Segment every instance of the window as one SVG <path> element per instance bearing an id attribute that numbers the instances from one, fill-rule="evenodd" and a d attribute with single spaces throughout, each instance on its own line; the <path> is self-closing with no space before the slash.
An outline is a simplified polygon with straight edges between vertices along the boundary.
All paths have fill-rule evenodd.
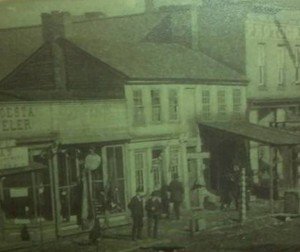
<path id="1" fill-rule="evenodd" d="M 258 44 L 258 78 L 258 83 L 260 86 L 265 85 L 265 44 Z"/>
<path id="2" fill-rule="evenodd" d="M 178 168 L 179 164 L 179 157 L 180 153 L 179 151 L 179 147 L 173 146 L 175 147 L 170 147 L 170 172 L 173 177 L 174 174 L 178 174 L 179 172 Z"/>
<path id="3" fill-rule="evenodd" d="M 96 148 L 96 153 L 103 158 L 103 164 L 100 164 L 100 167 L 93 171 L 91 173 L 93 189 L 93 200 L 96 214 L 115 213 L 123 212 L 125 209 L 125 181 L 124 174 L 123 151 L 123 147 L 120 145 L 113 146 L 106 146 L 101 149 L 98 146 L 98 151 Z"/>
<path id="4" fill-rule="evenodd" d="M 144 110 L 142 95 L 142 91 L 140 90 L 134 90 L 133 93 L 133 105 L 134 107 L 133 112 L 133 116 L 134 124 L 141 125 L 142 125 L 145 123 Z"/>
<path id="5" fill-rule="evenodd" d="M 210 112 L 210 91 L 208 90 L 204 90 L 202 93 L 202 110 L 203 120 L 209 120 L 210 118 L 211 113 Z"/>
<path id="6" fill-rule="evenodd" d="M 300 46 L 296 46 L 296 51 L 295 66 L 295 80 L 296 84 L 298 84 L 299 86 L 300 82 Z"/>
<path id="7" fill-rule="evenodd" d="M 78 179 L 79 177 L 79 168 L 76 164 L 76 150 L 63 150 L 58 153 L 58 176 L 59 180 L 58 182 L 60 206 L 60 215 L 63 222 L 70 222 L 79 221 L 78 217 L 79 213 L 79 210 L 81 206 L 80 202 L 81 186 Z"/>
<path id="8" fill-rule="evenodd" d="M 152 121 L 157 123 L 161 121 L 161 109 L 160 98 L 160 94 L 159 90 L 151 90 L 151 97 L 152 115 Z"/>
<path id="9" fill-rule="evenodd" d="M 138 150 L 136 151 L 135 152 L 135 171 L 136 185 L 136 189 L 138 189 L 144 191 L 145 191 L 145 183 L 144 178 L 146 165 L 145 164 L 145 158 L 146 152 L 143 150 Z"/>
<path id="10" fill-rule="evenodd" d="M 175 121 L 178 120 L 178 94 L 177 90 L 169 90 L 169 120 Z"/>
<path id="11" fill-rule="evenodd" d="M 218 116 L 221 120 L 222 119 L 225 117 L 226 117 L 226 110 L 227 112 L 226 103 L 225 90 L 220 90 L 217 92 L 218 108 Z"/>
<path id="12" fill-rule="evenodd" d="M 109 146 L 104 148 L 106 154 L 107 166 L 107 182 L 106 186 L 107 190 L 106 196 L 107 208 L 111 214 L 113 213 L 125 211 L 125 182 L 124 173 L 123 154 L 123 150 L 122 146 Z"/>
<path id="13" fill-rule="evenodd" d="M 283 46 L 279 46 L 278 49 L 278 84 L 280 85 L 284 85 L 285 79 L 285 47 Z"/>
<path id="14" fill-rule="evenodd" d="M 241 97 L 241 90 L 239 89 L 233 89 L 233 117 L 236 119 L 240 119 L 241 115 L 241 108 L 242 104 Z"/>
<path id="15" fill-rule="evenodd" d="M 161 183 L 161 179 L 162 161 L 162 153 L 163 153 L 162 149 L 153 149 L 152 152 L 152 166 L 153 180 L 153 184 L 154 188 L 160 187 Z"/>

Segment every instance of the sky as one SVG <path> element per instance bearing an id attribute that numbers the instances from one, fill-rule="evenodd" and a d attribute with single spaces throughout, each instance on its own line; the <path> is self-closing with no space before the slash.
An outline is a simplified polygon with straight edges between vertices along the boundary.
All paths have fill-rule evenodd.
<path id="1" fill-rule="evenodd" d="M 16 27 L 21 26 L 35 25 L 40 23 L 40 14 L 43 12 L 50 12 L 54 10 L 65 11 L 69 11 L 71 14 L 78 15 L 82 14 L 86 12 L 97 11 L 103 12 L 109 16 L 123 15 L 135 13 L 139 13 L 144 11 L 144 0 L 0 0 L 0 28 Z M 154 0 L 154 5 L 159 6 L 173 4 L 183 4 L 193 0 Z"/>

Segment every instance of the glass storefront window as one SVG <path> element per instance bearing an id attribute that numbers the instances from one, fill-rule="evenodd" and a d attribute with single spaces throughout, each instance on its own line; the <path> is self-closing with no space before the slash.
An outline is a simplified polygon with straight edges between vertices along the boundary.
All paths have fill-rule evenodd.
<path id="1" fill-rule="evenodd" d="M 16 168 L 19 172 L 2 177 L 2 189 L 3 199 L 1 204 L 4 214 L 5 221 L 15 223 L 34 223 L 38 221 L 53 221 L 51 191 L 49 170 L 48 165 L 48 158 L 44 155 L 42 155 L 43 151 L 39 149 L 40 150 L 30 150 L 30 166 L 38 166 L 45 167 L 45 168 L 29 172 L 24 172 L 24 168 Z M 35 167 L 28 167 L 33 168 Z"/>
<path id="2" fill-rule="evenodd" d="M 75 148 L 70 150 L 63 150 L 58 153 L 58 174 L 59 190 L 60 210 L 60 214 L 62 222 L 76 222 L 78 225 L 80 222 L 80 215 L 82 200 L 82 195 L 81 197 L 82 190 L 80 181 L 79 168 L 76 163 L 76 158 L 77 158 Z"/>
<path id="3" fill-rule="evenodd" d="M 125 192 L 124 171 L 123 154 L 123 150 L 122 146 L 108 146 L 103 148 L 103 155 L 105 155 L 104 160 L 106 160 L 105 164 L 102 164 L 100 169 L 98 169 L 92 172 L 93 194 L 94 201 L 96 202 L 96 212 L 102 214 L 107 213 L 119 213 L 125 211 Z"/>

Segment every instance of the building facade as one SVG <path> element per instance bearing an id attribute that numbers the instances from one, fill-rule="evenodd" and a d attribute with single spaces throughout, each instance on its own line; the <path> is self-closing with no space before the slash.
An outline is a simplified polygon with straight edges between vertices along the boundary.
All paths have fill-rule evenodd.
<path id="1" fill-rule="evenodd" d="M 3 153 L 8 153 L 0 173 L 1 218 L 2 240 L 12 240 L 20 238 L 20 233 L 26 225 L 32 239 L 40 240 L 88 230 L 96 215 L 105 227 L 129 222 L 127 203 L 139 188 L 147 195 L 169 183 L 173 174 L 178 174 L 185 188 L 184 208 L 203 208 L 204 191 L 191 189 L 196 185 L 210 185 L 217 190 L 221 174 L 210 171 L 209 165 L 210 153 L 205 147 L 199 134 L 198 123 L 219 120 L 227 121 L 244 119 L 246 108 L 246 78 L 237 72 L 205 55 L 176 44 L 159 44 L 148 41 L 133 41 L 147 30 L 151 33 L 153 28 L 148 19 L 145 26 L 138 22 L 139 32 L 132 36 L 131 26 L 127 27 L 130 41 L 112 39 L 112 34 L 89 38 L 70 32 L 76 23 L 71 22 L 69 13 L 42 14 L 42 28 L 34 31 L 42 31 L 43 40 L 33 48 L 24 51 L 23 61 L 19 57 L 10 71 L 4 69 L 6 76 L 1 79 L 1 144 Z M 14 163 L 9 162 L 13 157 L 20 161 Z M 107 19 L 96 21 L 106 23 Z"/>

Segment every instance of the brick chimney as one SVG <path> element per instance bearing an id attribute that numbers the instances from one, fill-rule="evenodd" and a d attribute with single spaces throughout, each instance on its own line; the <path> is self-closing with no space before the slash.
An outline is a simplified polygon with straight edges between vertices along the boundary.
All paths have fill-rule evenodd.
<path id="1" fill-rule="evenodd" d="M 190 4 L 191 26 L 191 43 L 192 49 L 197 50 L 199 50 L 199 23 L 198 25 L 199 19 L 198 17 L 199 13 L 199 6 L 203 5 L 202 4 L 202 0 L 193 0 L 191 6 Z"/>
<path id="2" fill-rule="evenodd" d="M 145 0 L 145 13 L 150 13 L 154 11 L 155 9 L 153 0 Z"/>
<path id="3" fill-rule="evenodd" d="M 42 29 L 44 41 L 47 43 L 50 43 L 52 53 L 53 65 L 55 90 L 60 91 L 65 91 L 67 88 L 67 82 L 65 60 L 65 54 L 63 49 L 59 43 L 57 43 L 57 39 L 62 38 L 66 38 L 71 35 L 72 23 L 72 18 L 69 12 L 62 12 L 54 11 L 50 13 L 42 13 L 41 17 L 42 19 Z"/>
<path id="4" fill-rule="evenodd" d="M 58 38 L 63 38 L 67 37 L 71 35 L 72 25 L 72 18 L 70 14 L 71 13 L 65 12 L 53 11 L 50 13 L 42 13 L 41 17 L 42 19 L 43 37 L 45 42 L 50 42 L 55 40 Z"/>

